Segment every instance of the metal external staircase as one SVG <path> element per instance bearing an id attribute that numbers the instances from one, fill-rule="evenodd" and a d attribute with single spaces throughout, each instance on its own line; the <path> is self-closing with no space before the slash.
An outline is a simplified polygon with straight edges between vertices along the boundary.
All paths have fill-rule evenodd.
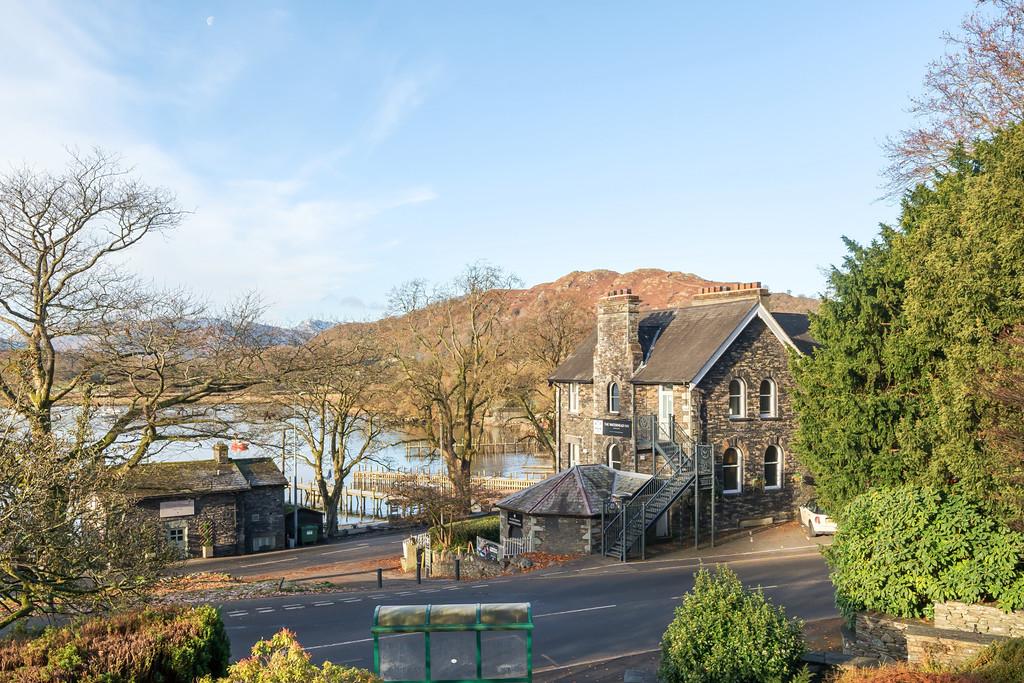
<path id="1" fill-rule="evenodd" d="M 606 509 L 604 518 L 611 520 L 604 524 L 602 542 L 603 554 L 625 561 L 629 552 L 639 543 L 642 552 L 647 531 L 695 481 L 695 446 L 682 430 L 677 430 L 673 419 L 659 421 L 657 415 L 645 415 L 636 417 L 637 450 L 649 450 L 656 465 L 654 476 L 632 496 L 614 509 Z"/>

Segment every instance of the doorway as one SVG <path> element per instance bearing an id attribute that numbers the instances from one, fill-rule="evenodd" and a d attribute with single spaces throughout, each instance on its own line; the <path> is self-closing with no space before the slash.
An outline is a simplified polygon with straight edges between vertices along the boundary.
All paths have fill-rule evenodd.
<path id="1" fill-rule="evenodd" d="M 674 402 L 673 385 L 660 385 L 658 394 L 659 416 L 659 441 L 674 441 L 673 426 Z"/>

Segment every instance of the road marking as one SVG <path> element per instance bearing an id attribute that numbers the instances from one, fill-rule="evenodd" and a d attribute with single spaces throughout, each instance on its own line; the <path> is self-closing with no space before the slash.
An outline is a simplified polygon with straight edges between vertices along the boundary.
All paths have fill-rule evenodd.
<path id="1" fill-rule="evenodd" d="M 565 664 L 534 669 L 534 673 L 542 673 L 581 666 L 594 664 L 620 658 L 652 653 L 661 651 L 661 648 L 650 649 L 610 655 L 605 657 L 580 661 Z M 549 657 L 544 657 L 552 661 Z"/>
<path id="2" fill-rule="evenodd" d="M 323 602 L 319 602 L 313 603 L 313 606 L 318 606 L 316 607 L 325 606 L 329 606 L 334 604 L 334 602 L 332 601 L 321 601 Z"/>
<path id="3" fill-rule="evenodd" d="M 381 595 L 372 595 L 367 597 L 370 599 L 375 600 L 379 600 L 386 599 L 387 596 Z"/>
<path id="4" fill-rule="evenodd" d="M 458 590 L 462 587 L 458 586 L 450 586 L 442 589 L 443 590 Z"/>
<path id="5" fill-rule="evenodd" d="M 584 612 L 607 609 L 616 607 L 618 605 L 609 605 L 585 608 L 570 610 L 534 615 L 533 618 L 539 618 L 560 615 Z"/>
<path id="6" fill-rule="evenodd" d="M 414 593 L 414 591 L 405 591 L 397 593 L 397 595 L 401 596 L 410 595 Z"/>
<path id="7" fill-rule="evenodd" d="M 368 642 L 372 642 L 373 638 L 367 638 L 361 639 L 311 646 L 304 647 L 305 650 L 313 650 L 326 648 L 337 647 Z M 388 636 L 387 637 L 392 638 L 403 637 L 411 635 L 419 635 L 416 633 L 402 633 Z M 351 662 L 355 660 L 347 660 Z"/>
<path id="8" fill-rule="evenodd" d="M 287 558 L 262 562 L 243 565 L 240 565 L 239 568 L 247 568 L 267 565 L 298 560 L 298 557 L 291 557 Z"/>
<path id="9" fill-rule="evenodd" d="M 570 573 L 570 570 L 565 570 L 561 571 L 549 572 L 548 573 L 541 575 L 545 577 L 560 575 Z"/>
<path id="10" fill-rule="evenodd" d="M 440 589 L 425 589 L 423 590 L 418 591 L 422 593 L 427 593 L 440 592 Z"/>
<path id="11" fill-rule="evenodd" d="M 477 584 L 479 585 L 474 585 L 470 587 L 475 589 L 488 587 L 490 585 L 488 584 Z"/>
<path id="12" fill-rule="evenodd" d="M 341 602 L 347 603 L 361 602 L 361 598 L 355 598 L 353 599 L 346 599 Z"/>
<path id="13" fill-rule="evenodd" d="M 275 608 L 258 608 L 257 607 L 256 612 L 261 614 L 266 613 L 273 612 Z"/>
<path id="14" fill-rule="evenodd" d="M 249 613 L 246 611 L 233 611 L 235 612 L 231 612 L 227 613 L 227 616 L 232 617 L 238 617 L 247 615 Z"/>
<path id="15" fill-rule="evenodd" d="M 326 552 L 320 553 L 319 555 L 323 556 L 341 553 L 348 552 L 354 550 L 363 548 L 368 547 L 368 544 L 363 544 L 361 545 L 355 546 L 348 548 Z"/>
<path id="16" fill-rule="evenodd" d="M 812 579 L 772 585 L 767 585 L 759 586 L 763 589 L 776 589 L 782 587 L 787 587 L 825 583 L 831 583 L 830 579 L 827 578 L 823 579 Z"/>
<path id="17" fill-rule="evenodd" d="M 287 610 L 294 610 L 303 609 L 306 607 L 303 605 L 296 605 L 292 606 L 285 606 L 284 609 Z"/>

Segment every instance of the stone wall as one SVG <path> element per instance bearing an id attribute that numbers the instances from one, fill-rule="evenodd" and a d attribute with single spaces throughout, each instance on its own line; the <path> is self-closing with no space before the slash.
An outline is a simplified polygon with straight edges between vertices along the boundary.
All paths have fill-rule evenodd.
<path id="1" fill-rule="evenodd" d="M 258 537 L 274 537 L 272 549 L 285 548 L 285 525 L 283 508 L 284 502 L 284 489 L 280 486 L 260 486 L 240 494 L 241 519 L 243 520 L 243 532 L 238 542 L 243 548 L 243 552 L 253 552 L 263 549 L 254 546 L 254 539 Z"/>
<path id="2" fill-rule="evenodd" d="M 694 429 L 699 441 L 713 444 L 717 467 L 721 468 L 723 455 L 727 448 L 736 448 L 741 454 L 741 493 L 721 494 L 717 508 L 716 525 L 721 529 L 737 528 L 743 520 L 771 517 L 776 521 L 792 518 L 798 505 L 813 495 L 803 483 L 804 477 L 790 447 L 797 423 L 792 408 L 793 379 L 788 367 L 789 351 L 759 318 L 755 318 L 694 389 Z M 781 488 L 772 491 L 764 487 L 764 455 L 770 445 L 778 446 L 782 452 Z M 763 379 L 772 379 L 776 387 L 776 411 L 773 417 L 761 417 L 759 413 L 759 388 Z M 745 417 L 729 416 L 729 384 L 738 377 L 746 384 Z"/>
<path id="3" fill-rule="evenodd" d="M 523 515 L 523 537 L 532 537 L 534 551 L 558 554 L 589 554 L 593 552 L 600 552 L 600 521 L 587 518 L 561 517 Z M 508 538 L 507 511 L 501 510 L 501 538 Z"/>
<path id="4" fill-rule="evenodd" d="M 955 603 L 936 603 L 934 621 L 903 619 L 865 611 L 856 615 L 853 634 L 844 634 L 844 653 L 856 656 L 870 657 L 882 661 L 908 661 L 912 663 L 950 665 L 962 663 L 974 657 L 991 644 L 1007 637 L 1024 637 L 1024 612 L 1006 613 L 988 605 L 970 605 Z"/>
<path id="5" fill-rule="evenodd" d="M 207 520 L 212 526 L 215 555 L 227 555 L 240 554 L 245 551 L 244 543 L 240 538 L 240 519 L 236 505 L 236 493 L 220 493 L 199 496 L 175 496 L 164 498 L 145 499 L 137 503 L 138 510 L 146 517 L 160 521 L 165 527 L 172 523 L 185 525 L 187 531 L 186 535 L 189 557 L 200 557 L 202 552 L 201 523 Z M 185 517 L 163 518 L 159 517 L 160 503 L 172 500 L 189 500 L 194 500 L 194 515 Z"/>

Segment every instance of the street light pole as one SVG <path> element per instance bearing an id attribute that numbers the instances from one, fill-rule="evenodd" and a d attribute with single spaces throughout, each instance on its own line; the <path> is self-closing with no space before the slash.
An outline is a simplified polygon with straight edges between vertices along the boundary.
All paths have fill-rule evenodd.
<path id="1" fill-rule="evenodd" d="M 299 511 L 298 507 L 297 488 L 297 438 L 293 453 L 293 498 L 294 508 L 293 531 L 293 536 L 295 539 L 295 545 L 297 548 L 299 544 L 298 527 Z M 294 434 L 294 427 L 293 429 L 293 436 Z"/>

